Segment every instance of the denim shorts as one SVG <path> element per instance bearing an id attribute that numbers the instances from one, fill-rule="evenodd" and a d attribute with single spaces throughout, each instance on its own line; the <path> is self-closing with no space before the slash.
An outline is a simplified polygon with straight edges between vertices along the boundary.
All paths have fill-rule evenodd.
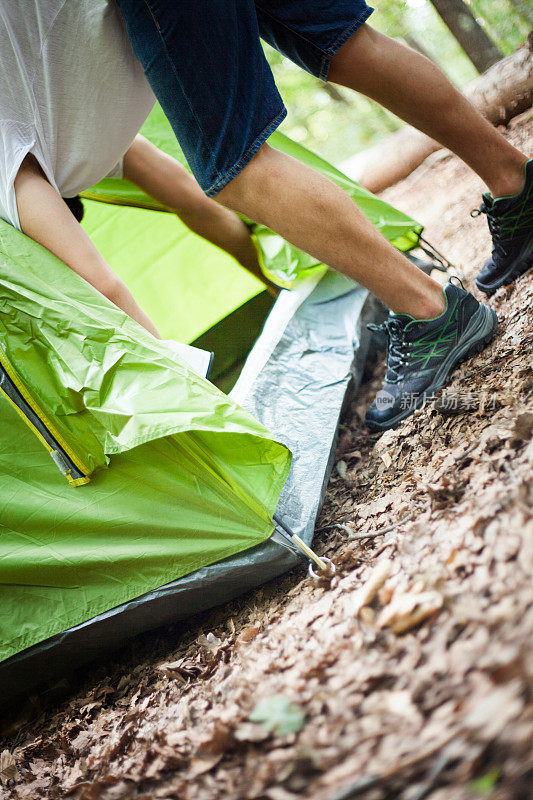
<path id="1" fill-rule="evenodd" d="M 285 117 L 287 113 L 260 44 L 260 37 L 304 69 L 322 80 L 326 80 L 332 56 L 368 18 L 373 10 L 361 0 L 206 0 L 118 0 L 134 51 L 172 127 L 195 178 L 208 196 L 214 196 L 241 171 Z"/>

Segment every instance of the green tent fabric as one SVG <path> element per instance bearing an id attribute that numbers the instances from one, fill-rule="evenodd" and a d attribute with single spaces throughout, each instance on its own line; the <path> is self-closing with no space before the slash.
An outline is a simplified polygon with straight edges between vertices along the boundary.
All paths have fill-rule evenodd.
<path id="1" fill-rule="evenodd" d="M 273 531 L 272 517 L 290 468 L 291 453 L 258 422 L 207 381 L 200 378 L 165 345 L 157 341 L 48 252 L 0 220 L 0 661 L 133 598 L 267 540 Z M 106 180 L 87 193 L 85 225 L 96 245 L 130 287 L 166 337 L 199 343 L 216 327 L 225 332 L 226 367 L 243 354 L 255 327 L 249 314 L 255 307 L 259 327 L 268 309 L 263 286 L 218 249 L 201 240 L 127 181 Z M 326 173 L 356 199 L 367 215 L 397 247 L 407 250 L 416 245 L 422 226 L 364 191 L 320 159 L 276 132 L 270 143 Z M 251 225 L 266 273 L 285 286 L 323 267 L 262 227 Z M 173 134 L 157 106 L 143 132 L 166 152 L 180 156 Z M 240 319 L 239 325 L 223 329 L 230 317 Z"/>
<path id="2" fill-rule="evenodd" d="M 264 284 L 243 268 L 229 255 L 188 230 L 174 214 L 85 200 L 84 227 L 106 260 L 126 283 L 149 316 L 157 319 L 163 330 L 164 337 L 191 343 L 241 305 L 264 291 Z M 169 292 L 187 299 L 177 307 L 168 301 Z"/>
<path id="3" fill-rule="evenodd" d="M 273 530 L 272 517 L 290 466 L 290 453 L 258 423 L 206 380 L 199 378 L 171 352 L 44 249 L 0 221 L 0 364 L 41 420 L 80 469 L 82 487 L 71 488 L 52 459 L 3 394 L 0 399 L 0 660 L 120 603 L 267 539 Z"/>

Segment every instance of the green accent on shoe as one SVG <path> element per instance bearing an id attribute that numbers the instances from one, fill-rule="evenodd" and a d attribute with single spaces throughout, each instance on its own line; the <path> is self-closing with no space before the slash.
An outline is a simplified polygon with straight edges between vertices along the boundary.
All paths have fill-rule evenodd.
<path id="1" fill-rule="evenodd" d="M 461 286 L 451 282 L 444 289 L 448 307 L 444 313 L 431 320 L 414 320 L 407 315 L 393 315 L 380 326 L 368 326 L 374 330 L 382 330 L 388 335 L 387 370 L 383 386 L 367 412 L 365 420 L 370 430 L 381 431 L 394 427 L 411 414 L 446 383 L 452 370 L 462 361 L 483 349 L 493 337 L 499 322 L 493 310 L 481 304 Z"/>
<path id="2" fill-rule="evenodd" d="M 422 370 L 426 367 L 433 356 L 444 356 L 448 348 L 449 342 L 454 339 L 455 334 L 452 327 L 456 322 L 456 313 L 459 301 L 456 299 L 448 317 L 437 337 L 432 339 L 432 332 L 430 332 L 411 345 L 411 353 L 415 354 L 411 361 L 412 366 L 418 365 Z M 447 309 L 439 316 L 443 316 L 447 313 L 448 307 L 447 302 Z"/>

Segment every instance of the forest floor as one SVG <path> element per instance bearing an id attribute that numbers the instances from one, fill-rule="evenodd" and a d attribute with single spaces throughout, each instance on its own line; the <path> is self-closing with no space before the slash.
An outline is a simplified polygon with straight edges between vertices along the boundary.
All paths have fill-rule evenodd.
<path id="1" fill-rule="evenodd" d="M 69 698 L 57 701 L 29 722 L 14 721 L 0 750 L 1 799 L 72 798 L 76 800 L 171 800 L 295 800 L 302 797 L 312 800 L 423 800 L 525 800 L 533 797 L 533 440 L 532 316 L 533 278 L 532 273 L 489 299 L 502 322 L 495 340 L 482 354 L 456 371 L 443 399 L 425 407 L 394 432 L 370 436 L 361 419 L 383 376 L 382 362 L 375 365 L 345 418 L 334 471 L 317 527 L 316 549 L 334 560 L 338 571 L 331 582 L 313 583 L 302 569 L 183 625 L 143 637 L 85 675 Z M 440 153 L 384 196 L 426 224 L 426 236 L 465 272 L 468 289 L 490 246 L 485 222 L 468 214 L 480 201 L 481 183 L 454 157 Z M 524 149 L 532 151 L 533 112 L 516 120 L 505 135 Z"/>

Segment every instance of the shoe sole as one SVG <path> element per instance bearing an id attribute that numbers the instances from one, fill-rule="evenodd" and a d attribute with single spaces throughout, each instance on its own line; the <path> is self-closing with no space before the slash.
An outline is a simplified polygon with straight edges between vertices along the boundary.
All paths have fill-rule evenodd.
<path id="1" fill-rule="evenodd" d="M 497 316 L 494 310 L 484 305 L 480 305 L 460 339 L 439 368 L 432 382 L 426 389 L 414 402 L 412 406 L 403 410 L 393 418 L 384 423 L 366 422 L 367 427 L 373 432 L 381 432 L 395 428 L 398 424 L 406 419 L 424 404 L 428 395 L 430 396 L 443 387 L 448 381 L 450 375 L 456 367 L 473 356 L 481 352 L 493 339 L 499 323 Z"/>
<path id="2" fill-rule="evenodd" d="M 505 285 L 509 285 L 515 280 L 528 272 L 533 265 L 533 231 L 530 237 L 526 242 L 516 258 L 508 268 L 504 274 L 495 281 L 489 284 L 485 284 L 476 279 L 476 284 L 477 288 L 488 296 L 492 295 L 500 288 Z"/>

